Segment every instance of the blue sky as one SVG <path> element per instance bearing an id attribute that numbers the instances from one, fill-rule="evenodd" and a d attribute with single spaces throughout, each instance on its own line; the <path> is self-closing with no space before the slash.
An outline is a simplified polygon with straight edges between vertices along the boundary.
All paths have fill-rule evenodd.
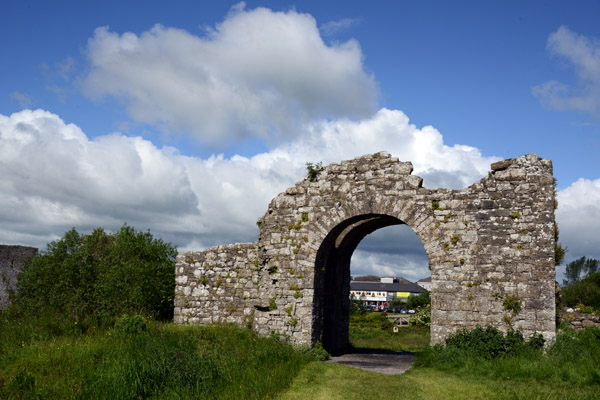
<path id="1" fill-rule="evenodd" d="M 592 1 L 501 2 L 387 1 L 377 2 L 249 1 L 245 2 L 53 2 L 8 0 L 2 3 L 0 89 L 0 242 L 43 246 L 74 226 L 83 231 L 99 226 L 112 230 L 127 222 L 139 229 L 148 229 L 184 249 L 201 249 L 220 243 L 255 240 L 255 220 L 263 214 L 271 198 L 303 177 L 305 161 L 333 162 L 384 149 L 415 164 L 415 171 L 429 187 L 465 187 L 485 175 L 491 162 L 532 152 L 553 160 L 559 191 L 558 219 L 562 242 L 568 246 L 567 261 L 583 256 L 600 258 L 600 73 L 600 3 Z M 426 261 L 417 241 L 395 230 L 380 231 L 360 246 L 353 262 L 353 274 L 397 272 L 415 280 L 427 275 Z"/>

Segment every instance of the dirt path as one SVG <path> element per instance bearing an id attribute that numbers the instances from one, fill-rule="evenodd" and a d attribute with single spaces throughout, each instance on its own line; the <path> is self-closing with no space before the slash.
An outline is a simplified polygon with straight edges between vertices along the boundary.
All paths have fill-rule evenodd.
<path id="1" fill-rule="evenodd" d="M 411 368 L 415 355 L 414 353 L 406 352 L 397 352 L 377 350 L 357 353 L 350 353 L 339 356 L 332 357 L 328 362 L 339 363 L 369 371 L 377 372 L 389 375 L 396 375 L 404 373 Z"/>

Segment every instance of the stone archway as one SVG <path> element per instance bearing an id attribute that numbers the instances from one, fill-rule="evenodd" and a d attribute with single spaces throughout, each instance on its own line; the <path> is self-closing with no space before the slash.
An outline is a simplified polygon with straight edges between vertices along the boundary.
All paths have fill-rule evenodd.
<path id="1" fill-rule="evenodd" d="M 442 341 L 445 336 L 462 327 L 492 325 L 506 330 L 510 326 L 522 328 L 525 336 L 539 331 L 546 339 L 554 338 L 554 189 L 551 162 L 532 154 L 493 164 L 491 175 L 463 190 L 430 189 L 422 188 L 422 179 L 413 175 L 411 162 L 401 162 L 382 152 L 327 166 L 313 183 L 307 178 L 275 197 L 259 222 L 259 237 L 255 243 L 218 246 L 202 252 L 189 252 L 178 255 L 176 298 L 175 298 L 175 323 L 205 324 L 225 321 L 250 326 L 261 335 L 276 333 L 287 337 L 291 342 L 313 345 L 317 341 L 326 341 L 326 348 L 341 348 L 347 338 L 345 307 L 348 307 L 347 282 L 350 272 L 347 273 L 350 257 L 356 246 L 365 235 L 384 226 L 406 223 L 421 239 L 432 267 L 432 344 Z M 507 296 L 518 298 L 522 309 L 514 315 L 502 307 Z M 332 279 L 339 274 L 348 278 Z"/>
<path id="2" fill-rule="evenodd" d="M 369 234 L 381 228 L 393 225 L 404 224 L 401 220 L 388 215 L 366 214 L 348 219 L 333 229 L 327 236 L 318 250 L 315 265 L 315 293 L 313 305 L 313 341 L 319 341 L 331 353 L 338 353 L 348 347 L 349 327 L 350 291 L 350 263 L 352 255 L 360 242 Z"/>

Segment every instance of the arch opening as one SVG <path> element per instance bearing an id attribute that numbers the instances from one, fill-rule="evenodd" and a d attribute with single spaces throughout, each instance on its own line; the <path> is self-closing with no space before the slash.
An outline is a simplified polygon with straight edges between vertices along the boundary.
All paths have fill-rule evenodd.
<path id="1" fill-rule="evenodd" d="M 318 250 L 315 262 L 315 288 L 313 308 L 313 342 L 320 341 L 325 349 L 332 354 L 339 354 L 349 347 L 349 319 L 350 301 L 351 259 L 354 252 L 361 241 L 369 234 L 379 229 L 394 225 L 407 225 L 402 220 L 388 215 L 376 214 L 364 214 L 346 220 L 338 225 L 326 236 Z"/>

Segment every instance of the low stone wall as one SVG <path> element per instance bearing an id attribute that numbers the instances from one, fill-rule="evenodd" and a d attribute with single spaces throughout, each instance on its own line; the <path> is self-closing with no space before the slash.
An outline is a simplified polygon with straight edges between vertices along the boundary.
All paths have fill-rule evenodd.
<path id="1" fill-rule="evenodd" d="M 38 252 L 38 248 L 14 245 L 0 245 L 0 309 L 4 309 L 9 303 L 9 290 L 16 290 L 17 276 L 20 271 L 21 272 L 24 263 L 36 256 Z"/>
<path id="2" fill-rule="evenodd" d="M 576 310 L 568 308 L 560 311 L 560 317 L 561 321 L 565 321 L 575 330 L 580 330 L 585 328 L 594 326 L 600 328 L 600 316 L 592 313 L 582 313 Z"/>

